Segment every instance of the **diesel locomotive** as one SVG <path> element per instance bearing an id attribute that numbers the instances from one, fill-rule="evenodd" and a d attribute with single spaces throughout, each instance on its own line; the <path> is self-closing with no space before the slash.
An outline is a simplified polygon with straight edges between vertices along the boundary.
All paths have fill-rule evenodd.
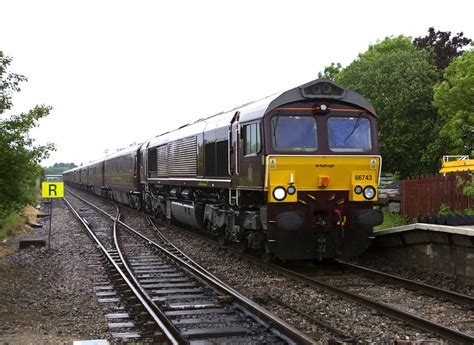
<path id="1" fill-rule="evenodd" d="M 368 248 L 374 226 L 383 222 L 382 213 L 374 207 L 376 201 L 382 161 L 379 151 L 377 132 L 377 116 L 372 105 L 359 94 L 330 80 L 320 79 L 223 113 L 182 126 L 176 130 L 161 134 L 147 141 L 86 165 L 64 172 L 64 180 L 97 194 L 149 213 L 157 217 L 186 225 L 215 236 L 221 244 L 232 244 L 243 250 L 257 250 L 265 260 L 321 259 L 357 256 Z"/>

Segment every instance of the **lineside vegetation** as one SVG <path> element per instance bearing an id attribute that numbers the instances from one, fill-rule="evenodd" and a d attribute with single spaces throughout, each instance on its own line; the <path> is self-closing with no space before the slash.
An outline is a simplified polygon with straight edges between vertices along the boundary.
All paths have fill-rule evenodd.
<path id="1" fill-rule="evenodd" d="M 15 93 L 20 91 L 20 83 L 28 81 L 25 76 L 9 71 L 12 58 L 0 51 L 0 238 L 5 236 L 6 230 L 22 216 L 24 207 L 29 204 L 33 204 L 35 200 L 35 180 L 42 175 L 42 169 L 39 163 L 44 159 L 48 157 L 50 152 L 54 149 L 54 145 L 50 143 L 43 145 L 35 145 L 29 133 L 31 129 L 38 126 L 40 120 L 49 114 L 52 108 L 46 105 L 38 105 L 26 113 L 14 114 L 10 113 L 13 107 L 12 98 Z"/>
<path id="2" fill-rule="evenodd" d="M 379 116 L 379 137 L 384 171 L 399 174 L 402 179 L 411 176 L 438 173 L 440 166 L 440 160 L 443 155 L 453 155 L 462 154 L 473 155 L 474 121 L 474 52 L 472 47 L 467 47 L 472 40 L 464 37 L 462 32 L 452 36 L 450 32 L 437 31 L 433 28 L 429 28 L 428 35 L 413 39 L 407 36 L 389 37 L 375 44 L 369 46 L 368 50 L 362 53 L 350 64 L 344 68 L 338 63 L 333 63 L 325 68 L 319 75 L 333 80 L 364 95 L 375 107 Z"/>

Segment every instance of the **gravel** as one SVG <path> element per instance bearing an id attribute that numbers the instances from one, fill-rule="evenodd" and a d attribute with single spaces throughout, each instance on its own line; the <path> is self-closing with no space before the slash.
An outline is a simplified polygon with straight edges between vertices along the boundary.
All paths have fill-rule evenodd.
<path id="1" fill-rule="evenodd" d="M 267 269 L 244 260 L 223 249 L 186 234 L 168 230 L 166 234 L 169 238 L 173 238 L 176 245 L 187 253 L 208 270 L 250 298 L 257 301 L 294 326 L 305 331 L 317 341 L 326 342 L 336 335 L 291 312 L 273 302 L 272 296 L 299 310 L 303 311 L 345 333 L 348 338 L 352 337 L 363 341 L 391 343 L 399 339 L 408 339 L 412 340 L 433 339 L 432 335 L 426 334 L 403 323 L 384 316 L 372 310 L 334 296 L 326 292 L 305 285 Z"/>
<path id="2" fill-rule="evenodd" d="M 347 337 L 353 337 L 360 341 L 393 343 L 398 340 L 416 340 L 437 339 L 433 335 L 427 334 L 405 323 L 393 320 L 374 311 L 354 303 L 343 300 L 328 293 L 305 285 L 234 255 L 229 250 L 210 243 L 187 233 L 170 228 L 165 231 L 165 235 L 187 254 L 211 272 L 245 295 L 271 310 L 287 322 L 304 331 L 319 342 L 325 343 L 334 337 L 334 333 L 289 310 L 277 302 L 274 298 L 305 312 L 341 331 Z M 144 216 L 126 208 L 122 208 L 123 215 L 127 223 L 138 230 L 144 230 Z"/>
<path id="3" fill-rule="evenodd" d="M 30 249 L 15 253 L 0 260 L 0 293 L 1 297 L 0 340 L 17 343 L 67 342 L 76 339 L 110 338 L 105 320 L 94 295 L 93 284 L 105 280 L 103 269 L 97 265 L 97 258 L 88 254 L 93 250 L 91 242 L 82 228 L 61 203 L 57 202 L 55 208 L 52 249 Z M 401 322 L 395 321 L 376 312 L 333 296 L 327 293 L 300 283 L 233 255 L 230 251 L 183 232 L 168 228 L 164 234 L 186 253 L 217 276 L 247 296 L 253 299 L 320 342 L 326 342 L 336 336 L 333 332 L 284 307 L 278 300 L 303 311 L 341 331 L 348 337 L 354 337 L 364 342 L 393 343 L 397 341 L 437 339 L 432 336 Z M 468 282 L 411 267 L 404 267 L 380 260 L 367 262 L 362 258 L 359 263 L 387 272 L 411 278 L 415 277 L 428 283 L 464 293 L 472 293 L 472 285 Z M 143 216 L 123 208 L 126 222 L 138 229 L 145 228 Z M 50 297 L 53 291 L 57 294 L 54 298 Z M 95 198 L 103 203 L 107 201 Z"/>
<path id="4" fill-rule="evenodd" d="M 227 248 L 222 248 L 189 234 L 171 229 L 166 229 L 164 234 L 186 253 L 211 272 L 236 289 L 267 308 L 289 323 L 302 330 L 319 342 L 326 342 L 335 337 L 339 340 L 343 338 L 305 318 L 281 305 L 280 301 L 306 313 L 327 324 L 341 331 L 348 338 L 371 342 L 383 342 L 392 343 L 398 340 L 416 340 L 437 339 L 432 336 L 401 322 L 395 321 L 378 313 L 354 303 L 343 300 L 328 293 L 300 283 L 234 255 Z M 143 227 L 143 217 L 127 210 L 123 210 L 127 223 L 138 229 Z"/>
<path id="5" fill-rule="evenodd" d="M 0 342 L 19 344 L 63 343 L 81 339 L 111 339 L 103 313 L 97 301 L 94 291 L 94 284 L 105 280 L 105 272 L 97 262 L 98 258 L 96 250 L 82 228 L 61 199 L 54 201 L 51 249 L 31 247 L 0 258 Z M 47 238 L 48 218 L 41 218 L 37 221 L 44 224 L 44 228 L 32 230 L 21 237 L 36 238 L 40 237 Z M 16 238 L 12 242 L 3 244 L 3 246 L 16 246 L 20 238 Z"/>
<path id="6" fill-rule="evenodd" d="M 403 277 L 404 278 L 413 280 L 455 292 L 472 296 L 474 295 L 474 287 L 473 282 L 466 279 L 460 276 L 454 276 L 443 273 L 430 270 L 416 265 L 416 262 L 412 265 L 402 265 L 390 261 L 380 256 L 369 252 L 356 259 L 350 261 L 350 262 L 387 273 Z"/>

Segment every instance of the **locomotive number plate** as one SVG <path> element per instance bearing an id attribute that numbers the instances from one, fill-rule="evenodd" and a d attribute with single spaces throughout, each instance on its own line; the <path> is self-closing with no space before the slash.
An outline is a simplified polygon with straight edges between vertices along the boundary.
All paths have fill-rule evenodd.
<path id="1" fill-rule="evenodd" d="M 376 184 L 376 180 L 375 173 L 371 171 L 353 171 L 352 176 L 352 184 L 355 185 L 361 185 Z"/>

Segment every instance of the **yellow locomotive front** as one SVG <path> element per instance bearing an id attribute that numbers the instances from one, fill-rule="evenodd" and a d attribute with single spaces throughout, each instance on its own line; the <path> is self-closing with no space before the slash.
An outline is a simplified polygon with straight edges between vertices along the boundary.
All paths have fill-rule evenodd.
<path id="1" fill-rule="evenodd" d="M 320 90 L 324 83 L 315 90 L 316 96 L 311 99 L 277 107 L 265 115 L 266 154 L 265 161 L 265 190 L 267 202 L 267 241 L 268 251 L 283 259 L 354 257 L 366 250 L 374 227 L 383 221 L 382 213 L 373 207 L 377 197 L 378 186 L 382 162 L 379 153 L 377 135 L 377 118 L 372 108 L 361 102 L 350 103 L 346 101 L 342 102 L 328 92 L 324 93 Z M 334 84 L 326 83 L 330 87 L 335 88 Z"/>

